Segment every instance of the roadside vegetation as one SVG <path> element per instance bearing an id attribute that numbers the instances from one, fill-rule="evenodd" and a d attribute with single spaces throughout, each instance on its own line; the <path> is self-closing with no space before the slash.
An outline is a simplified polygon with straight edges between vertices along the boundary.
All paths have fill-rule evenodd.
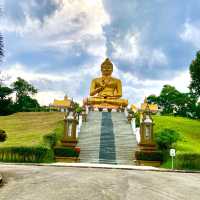
<path id="1" fill-rule="evenodd" d="M 0 116 L 0 127 L 6 132 L 7 136 L 6 141 L 0 143 L 0 161 L 9 162 L 53 162 L 54 156 L 52 146 L 60 138 L 62 133 L 63 127 L 62 119 L 64 114 L 59 112 L 48 112 L 50 113 L 44 112 L 24 112 L 6 116 Z"/>
<path id="2" fill-rule="evenodd" d="M 179 134 L 179 138 L 180 138 L 172 147 L 176 149 L 177 154 L 175 158 L 175 168 L 180 169 L 200 169 L 200 121 L 181 117 L 167 116 L 153 116 L 155 125 L 154 130 L 155 134 L 164 130 L 167 129 L 173 130 L 174 132 Z M 169 155 L 169 148 L 168 150 L 168 156 L 163 164 L 162 167 L 171 168 L 171 159 Z"/>

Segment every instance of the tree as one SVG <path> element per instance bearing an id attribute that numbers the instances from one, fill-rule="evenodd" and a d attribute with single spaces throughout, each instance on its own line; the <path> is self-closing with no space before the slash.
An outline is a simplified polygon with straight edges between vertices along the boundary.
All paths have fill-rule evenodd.
<path id="1" fill-rule="evenodd" d="M 163 106 L 163 113 L 166 114 L 174 113 L 174 112 L 177 108 L 176 109 L 178 99 L 180 98 L 181 94 L 175 87 L 168 85 L 164 85 L 159 97 L 158 98 L 158 103 L 162 108 Z"/>
<path id="2" fill-rule="evenodd" d="M 23 79 L 19 77 L 18 76 L 17 81 L 16 81 L 12 84 L 13 88 L 13 89 L 16 93 L 16 102 L 14 108 L 15 108 L 15 112 L 31 111 L 35 111 L 39 109 L 40 107 L 40 106 L 36 99 L 31 98 L 30 94 L 31 95 L 33 95 L 37 93 L 37 89 L 32 85 Z"/>
<path id="3" fill-rule="evenodd" d="M 160 96 L 151 95 L 148 97 L 147 98 L 148 103 L 154 103 L 158 104 L 158 106 L 163 108 L 162 114 L 172 114 L 181 116 L 186 117 L 195 118 L 199 118 L 198 110 L 198 106 L 197 101 L 198 100 L 197 96 L 192 93 L 182 93 L 178 91 L 175 87 L 168 85 L 164 85 L 162 90 L 160 94 Z"/>
<path id="4" fill-rule="evenodd" d="M 150 104 L 158 104 L 158 97 L 157 96 L 152 94 L 153 95 L 148 96 L 147 98 L 147 102 Z"/>
<path id="5" fill-rule="evenodd" d="M 26 112 L 32 111 L 31 112 L 39 110 L 40 106 L 36 99 L 33 99 L 29 96 L 21 96 L 18 100 L 15 105 L 15 111 Z"/>
<path id="6" fill-rule="evenodd" d="M 33 95 L 37 93 L 37 89 L 33 86 L 23 79 L 19 77 L 17 79 L 17 81 L 16 81 L 12 84 L 14 92 L 15 90 L 16 92 L 16 96 L 17 100 L 24 96 L 26 96 Z"/>
<path id="7" fill-rule="evenodd" d="M 7 115 L 12 113 L 13 111 L 13 103 L 11 97 L 9 97 L 10 93 L 11 95 L 12 93 L 13 92 L 11 88 L 4 86 L 0 85 L 0 115 Z"/>
<path id="8" fill-rule="evenodd" d="M 199 98 L 200 96 L 200 51 L 198 51 L 196 55 L 195 61 L 194 59 L 190 65 L 190 70 L 191 82 L 189 87 L 191 91 L 195 93 Z"/>

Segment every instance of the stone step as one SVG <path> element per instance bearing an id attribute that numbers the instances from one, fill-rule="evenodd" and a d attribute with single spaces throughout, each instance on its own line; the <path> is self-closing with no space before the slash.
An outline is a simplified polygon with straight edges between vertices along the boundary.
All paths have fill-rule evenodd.
<path id="1" fill-rule="evenodd" d="M 110 139 L 110 136 L 104 135 L 103 139 L 101 138 L 102 124 L 102 112 L 89 112 L 87 122 L 82 124 L 81 130 L 79 136 L 79 141 L 77 145 L 81 148 L 80 157 L 80 162 L 100 163 L 123 164 L 133 164 L 133 158 L 135 149 L 137 149 L 137 144 L 135 136 L 132 131 L 130 124 L 128 124 L 124 113 L 120 113 L 114 112 L 111 113 L 112 117 L 112 124 L 114 136 L 114 139 Z M 101 145 L 101 149 L 102 147 L 104 153 L 111 155 L 115 155 L 117 160 L 103 159 L 99 159 L 100 142 L 104 142 L 102 143 L 106 145 Z M 112 147 L 110 150 L 106 144 L 114 144 L 115 144 L 115 151 Z M 106 129 L 105 125 L 103 128 Z M 110 126 L 109 128 L 108 130 L 110 130 Z"/>

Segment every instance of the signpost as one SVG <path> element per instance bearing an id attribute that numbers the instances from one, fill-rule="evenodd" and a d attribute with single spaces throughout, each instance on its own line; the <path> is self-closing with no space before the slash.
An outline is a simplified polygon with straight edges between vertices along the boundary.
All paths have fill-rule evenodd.
<path id="1" fill-rule="evenodd" d="M 170 155 L 172 158 L 172 170 L 174 167 L 174 158 L 176 155 L 176 150 L 174 149 L 170 149 Z"/>

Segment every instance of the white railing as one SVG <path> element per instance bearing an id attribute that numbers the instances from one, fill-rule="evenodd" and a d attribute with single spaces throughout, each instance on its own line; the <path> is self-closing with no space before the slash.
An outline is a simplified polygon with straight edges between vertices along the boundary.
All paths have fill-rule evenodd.
<path id="1" fill-rule="evenodd" d="M 124 111 L 126 117 L 127 119 L 128 113 L 127 109 L 126 107 Z"/>
<path id="2" fill-rule="evenodd" d="M 76 138 L 78 138 L 78 136 L 79 136 L 82 124 L 82 114 L 81 116 L 80 114 L 79 119 L 76 130 Z"/>
<path id="3" fill-rule="evenodd" d="M 140 128 L 136 128 L 136 119 L 134 118 L 132 118 L 131 122 L 131 126 L 132 130 L 136 137 L 136 140 L 139 145 L 140 142 Z"/>

